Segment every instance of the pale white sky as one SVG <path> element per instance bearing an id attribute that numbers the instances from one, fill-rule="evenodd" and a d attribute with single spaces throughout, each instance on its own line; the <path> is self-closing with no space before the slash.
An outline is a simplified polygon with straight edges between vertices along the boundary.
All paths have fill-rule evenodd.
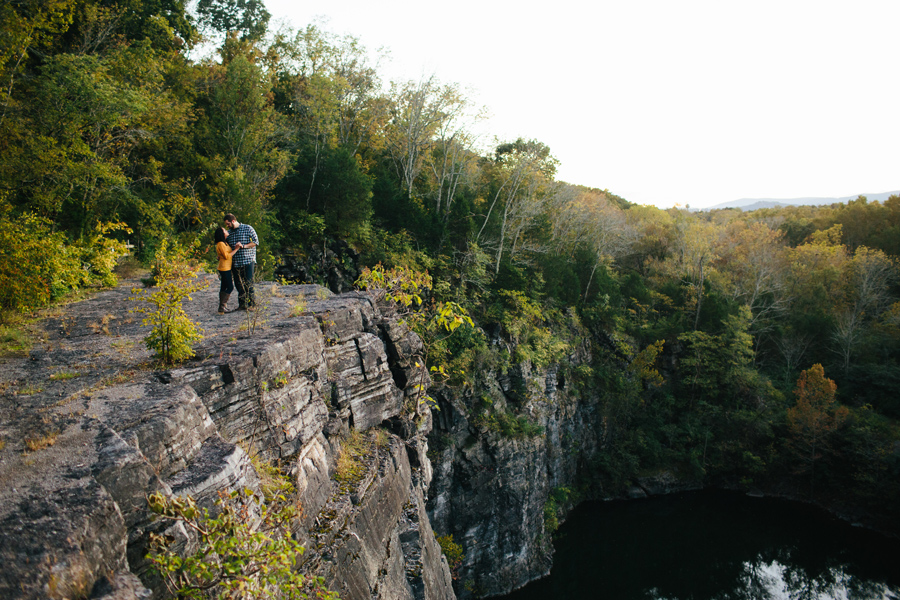
<path id="1" fill-rule="evenodd" d="M 634 202 L 667 206 L 677 203 L 700 207 L 741 198 L 837 197 L 900 190 L 900 0 L 750 0 L 552 0 L 545 2 L 494 0 L 427 2 L 420 0 L 340 0 L 316 3 L 293 0 L 265 0 L 271 15 L 301 29 L 320 15 L 329 19 L 323 28 L 338 34 L 353 34 L 368 48 L 389 47 L 392 61 L 379 70 L 385 79 L 406 80 L 434 72 L 443 83 L 457 82 L 493 114 L 486 131 L 502 139 L 533 138 L 545 142 L 560 161 L 559 180 L 606 189 Z"/>

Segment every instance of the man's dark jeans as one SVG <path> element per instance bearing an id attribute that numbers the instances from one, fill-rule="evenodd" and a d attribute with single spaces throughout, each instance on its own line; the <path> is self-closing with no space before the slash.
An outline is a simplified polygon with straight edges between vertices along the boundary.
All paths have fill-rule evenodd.
<path id="1" fill-rule="evenodd" d="M 232 271 L 234 275 L 235 285 L 238 292 L 239 308 L 243 308 L 255 306 L 255 292 L 253 284 L 255 263 L 252 263 L 241 266 L 233 267 Z"/>

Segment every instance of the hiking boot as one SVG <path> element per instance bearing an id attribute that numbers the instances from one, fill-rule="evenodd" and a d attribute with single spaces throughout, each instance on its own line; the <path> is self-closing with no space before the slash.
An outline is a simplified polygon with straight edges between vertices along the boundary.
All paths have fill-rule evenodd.
<path id="1" fill-rule="evenodd" d="M 218 314 L 223 315 L 227 312 L 226 306 L 231 294 L 229 293 L 219 293 L 219 299 Z"/>

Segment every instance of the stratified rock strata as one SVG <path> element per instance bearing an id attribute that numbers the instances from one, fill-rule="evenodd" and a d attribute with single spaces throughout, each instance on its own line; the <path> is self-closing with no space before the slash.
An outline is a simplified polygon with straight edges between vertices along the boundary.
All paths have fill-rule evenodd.
<path id="1" fill-rule="evenodd" d="M 190 494 L 201 506 L 212 506 L 221 491 L 242 488 L 259 489 L 259 477 L 249 456 L 278 462 L 292 473 L 302 513 L 297 535 L 307 548 L 301 568 L 321 577 L 344 598 L 453 599 L 450 571 L 435 538 L 424 506 L 431 475 L 424 438 L 431 426 L 430 411 L 418 404 L 411 382 L 426 382 L 419 339 L 363 293 L 332 296 L 317 286 L 286 286 L 262 292 L 259 312 L 214 316 L 214 290 L 199 293 L 186 310 L 208 333 L 195 358 L 176 369 L 159 373 L 133 367 L 148 361 L 140 325 L 128 312 L 127 289 L 120 287 L 68 308 L 67 316 L 48 320 L 44 342 L 26 358 L 6 363 L 0 412 L 0 595 L 4 598 L 89 598 L 120 599 L 164 597 L 165 591 L 146 560 L 150 532 L 164 532 L 185 548 L 194 542 L 180 526 L 154 520 L 145 500 L 149 493 Z M 351 428 L 364 432 L 382 426 L 391 428 L 372 439 L 362 478 L 353 485 L 341 485 L 332 478 L 342 438 Z M 308 309 L 297 317 L 291 306 L 303 302 Z M 240 327 L 255 318 L 253 336 Z"/>

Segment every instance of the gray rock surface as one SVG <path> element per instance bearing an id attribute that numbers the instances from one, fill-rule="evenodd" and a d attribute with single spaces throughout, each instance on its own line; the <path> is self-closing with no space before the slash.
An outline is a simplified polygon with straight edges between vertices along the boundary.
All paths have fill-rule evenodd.
<path id="1" fill-rule="evenodd" d="M 61 309 L 59 314 L 45 320 L 43 337 L 27 357 L 3 360 L 0 386 L 0 598 L 86 598 L 121 599 L 163 597 L 166 592 L 146 560 L 150 532 L 165 532 L 183 549 L 196 542 L 182 527 L 154 520 L 145 500 L 149 493 L 190 494 L 203 506 L 212 506 L 220 491 L 261 485 L 253 460 L 274 461 L 293 476 L 301 512 L 295 535 L 307 546 L 302 569 L 321 576 L 346 600 L 377 598 L 454 598 L 449 569 L 435 539 L 424 504 L 431 471 L 425 453 L 431 413 L 414 401 L 411 381 L 428 381 L 420 362 L 421 342 L 364 293 L 334 296 L 315 285 L 258 286 L 259 311 L 217 316 L 215 287 L 196 294 L 185 310 L 206 332 L 194 358 L 174 369 L 157 371 L 141 339 L 147 333 L 130 309 L 128 284 Z M 362 478 L 351 486 L 333 478 L 342 438 L 351 427 L 364 432 L 389 425 L 391 431 L 373 435 Z"/>
<path id="2" fill-rule="evenodd" d="M 475 390 L 467 388 L 461 393 L 446 389 L 437 394 L 441 405 L 431 437 L 434 474 L 428 505 L 431 525 L 442 535 L 452 534 L 455 542 L 462 546 L 465 558 L 459 570 L 458 596 L 464 598 L 505 594 L 549 573 L 552 561 L 552 532 L 547 529 L 544 511 L 553 489 L 574 490 L 589 459 L 602 448 L 602 416 L 597 412 L 598 403 L 580 392 L 566 388 L 555 366 L 545 369 L 534 369 L 527 363 L 499 372 L 481 374 Z M 492 410 L 522 416 L 538 428 L 535 433 L 509 438 L 470 407 L 480 404 L 476 393 L 489 400 Z M 571 365 L 588 360 L 584 347 L 568 358 Z"/>

